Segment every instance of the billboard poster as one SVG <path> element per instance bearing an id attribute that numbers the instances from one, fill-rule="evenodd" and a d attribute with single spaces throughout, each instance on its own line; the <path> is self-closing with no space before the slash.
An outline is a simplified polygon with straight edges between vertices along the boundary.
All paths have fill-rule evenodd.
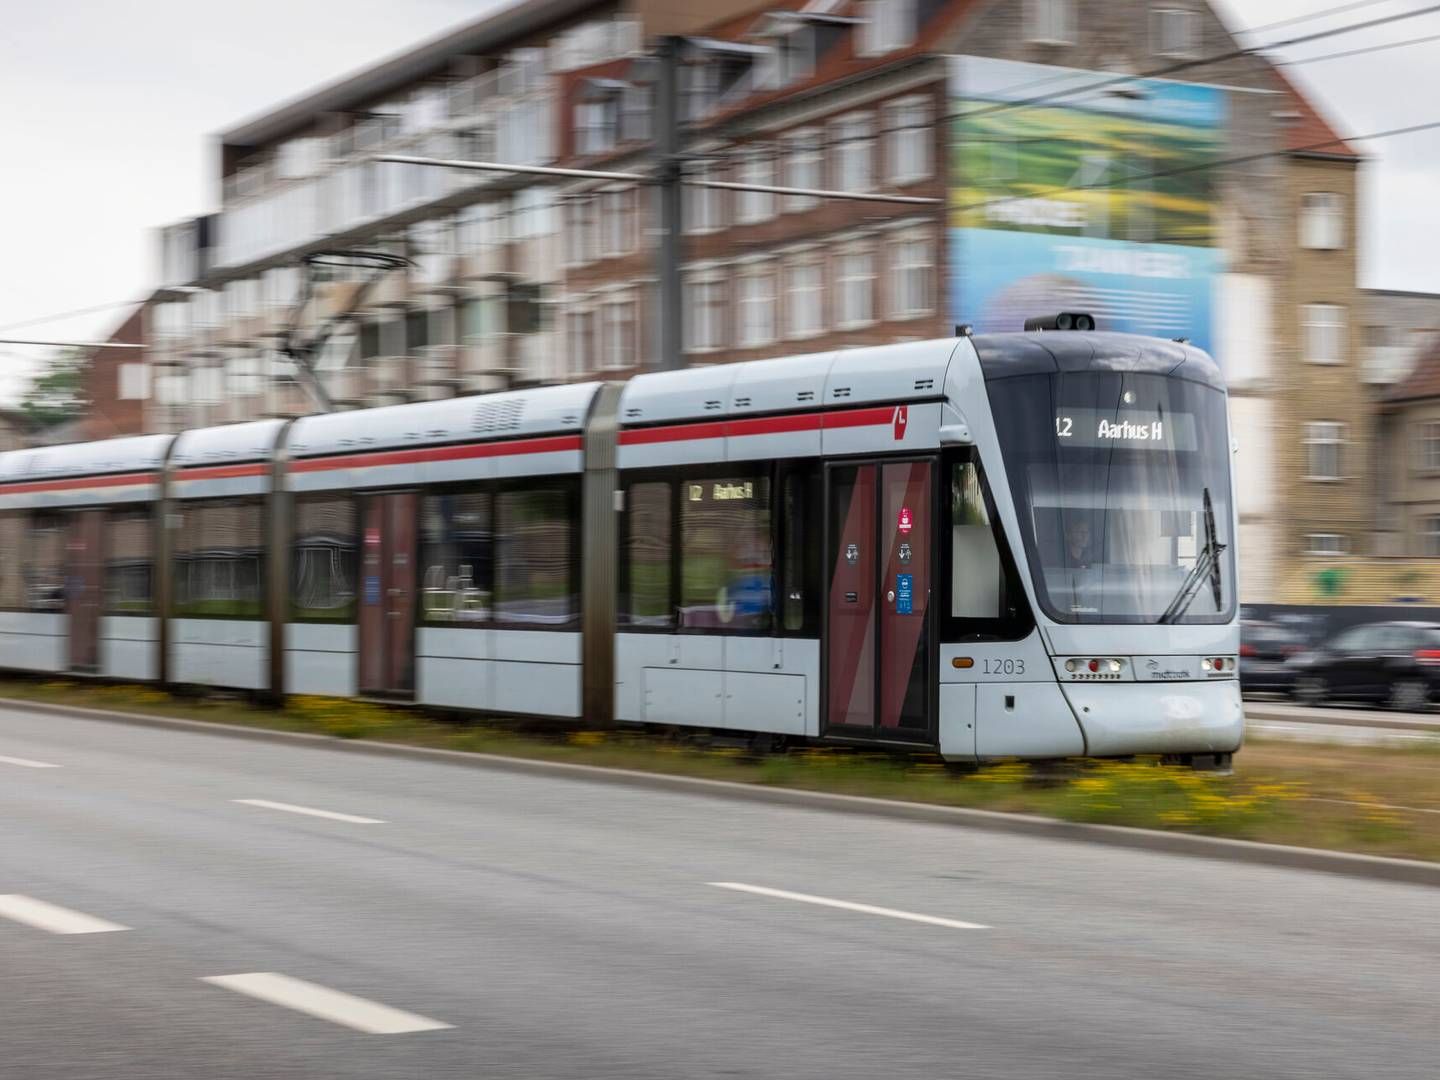
<path id="1" fill-rule="evenodd" d="M 978 57 L 954 57 L 950 69 L 951 125 L 949 206 L 950 306 L 954 321 L 971 323 L 978 332 L 1021 330 L 1026 317 L 1069 310 L 1093 313 L 1101 329 L 1189 339 L 1208 350 L 1214 339 L 1212 288 L 1223 263 L 1215 225 L 1216 178 L 1205 163 L 1223 156 L 1226 121 L 1225 93 L 1215 87 L 1153 79 L 1128 81 L 1103 89 L 1078 90 L 1114 77 L 1105 73 Z"/>

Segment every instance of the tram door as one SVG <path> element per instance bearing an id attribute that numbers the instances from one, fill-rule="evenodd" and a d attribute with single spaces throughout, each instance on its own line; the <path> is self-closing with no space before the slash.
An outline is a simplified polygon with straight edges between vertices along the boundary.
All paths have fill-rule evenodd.
<path id="1" fill-rule="evenodd" d="M 412 492 L 372 495 L 363 500 L 363 548 L 361 566 L 359 630 L 359 688 L 363 694 L 402 695 L 414 691 L 414 633 L 416 582 L 417 496 Z"/>
<path id="2" fill-rule="evenodd" d="M 99 637 L 103 587 L 103 551 L 105 510 L 85 509 L 69 515 L 66 545 L 66 580 L 65 601 L 68 618 L 69 666 L 73 671 L 94 672 L 99 670 Z"/>
<path id="3" fill-rule="evenodd" d="M 926 459 L 872 464 L 835 464 L 827 468 L 829 589 L 826 623 L 826 729 L 829 734 L 920 741 L 931 737 L 931 672 L 933 553 L 935 539 L 934 460 Z"/>

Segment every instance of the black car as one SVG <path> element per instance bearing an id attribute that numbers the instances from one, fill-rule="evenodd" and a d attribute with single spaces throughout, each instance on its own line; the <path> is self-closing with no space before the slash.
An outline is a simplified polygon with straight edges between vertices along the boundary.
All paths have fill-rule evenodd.
<path id="1" fill-rule="evenodd" d="M 1257 620 L 1243 620 L 1241 624 L 1241 640 L 1239 656 L 1239 677 L 1242 693 L 1263 692 L 1289 693 L 1297 669 L 1286 661 L 1305 650 L 1306 640 L 1296 629 L 1272 622 Z"/>
<path id="2" fill-rule="evenodd" d="M 1289 666 L 1293 668 L 1293 696 L 1301 702 L 1314 705 L 1337 700 L 1382 702 L 1398 710 L 1420 711 L 1426 709 L 1440 687 L 1440 624 L 1413 622 L 1383 622 L 1350 627 L 1318 647 L 1290 658 Z"/>

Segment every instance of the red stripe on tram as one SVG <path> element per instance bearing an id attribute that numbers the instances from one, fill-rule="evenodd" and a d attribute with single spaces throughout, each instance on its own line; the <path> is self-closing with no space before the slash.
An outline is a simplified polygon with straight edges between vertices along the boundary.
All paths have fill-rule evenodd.
<path id="1" fill-rule="evenodd" d="M 130 473 L 122 474 L 50 480 L 23 481 L 0 486 L 0 495 L 106 488 L 157 483 L 158 473 Z"/>
<path id="2" fill-rule="evenodd" d="M 445 461 L 453 461 L 526 454 L 577 451 L 581 450 L 582 442 L 580 435 L 561 435 L 499 442 L 372 452 L 294 460 L 288 465 L 288 471 L 295 473 L 323 471 L 347 468 L 363 468 Z"/>
<path id="3" fill-rule="evenodd" d="M 875 407 L 712 421 L 703 421 L 653 427 L 622 430 L 619 435 L 620 445 L 640 445 L 689 440 L 780 434 L 795 432 L 893 424 L 897 405 Z"/>

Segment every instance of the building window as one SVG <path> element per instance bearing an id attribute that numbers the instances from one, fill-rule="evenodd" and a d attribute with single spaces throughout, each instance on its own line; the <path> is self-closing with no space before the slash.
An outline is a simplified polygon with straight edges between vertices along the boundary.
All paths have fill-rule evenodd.
<path id="1" fill-rule="evenodd" d="M 1343 534 L 1323 533 L 1306 534 L 1305 541 L 1305 554 L 1315 556 L 1337 556 L 1346 554 L 1348 546 L 1347 539 Z"/>
<path id="2" fill-rule="evenodd" d="M 586 374 L 591 370 L 594 334 L 594 312 L 590 310 L 572 310 L 566 313 L 566 334 L 568 357 L 568 369 L 570 374 L 578 376 Z"/>
<path id="3" fill-rule="evenodd" d="M 741 155 L 736 178 L 742 183 L 766 186 L 775 186 L 773 153 L 768 147 L 754 146 L 745 149 Z M 736 224 L 753 224 L 768 220 L 775 215 L 775 197 L 772 192 L 748 190 L 737 192 Z"/>
<path id="4" fill-rule="evenodd" d="M 775 313 L 776 299 L 775 276 L 772 268 L 767 265 L 747 268 L 738 278 L 738 346 L 750 348 L 771 344 L 775 339 Z"/>
<path id="5" fill-rule="evenodd" d="M 682 189 L 683 211 L 686 232 L 690 234 L 703 234 L 717 231 L 724 226 L 723 200 L 727 190 L 687 183 Z M 719 166 L 713 163 L 696 163 L 687 174 L 690 179 L 704 181 L 724 181 L 724 175 Z"/>
<path id="6" fill-rule="evenodd" d="M 591 195 L 577 195 L 567 200 L 564 205 L 565 231 L 565 247 L 567 264 L 571 266 L 582 266 L 598 258 L 599 242 L 595 201 Z"/>
<path id="7" fill-rule="evenodd" d="M 839 329 L 851 329 L 867 325 L 874 321 L 875 268 L 873 250 L 867 246 L 856 245 L 842 250 L 836 265 L 838 309 L 835 313 L 835 322 Z"/>
<path id="8" fill-rule="evenodd" d="M 1187 58 L 1197 55 L 1200 42 L 1200 16 L 1196 11 L 1179 8 L 1159 8 L 1151 11 L 1150 25 L 1152 50 L 1159 56 L 1177 58 Z"/>
<path id="9" fill-rule="evenodd" d="M 722 347 L 726 307 L 725 280 L 718 271 L 707 271 L 691 276 L 685 283 L 686 345 L 687 351 L 704 351 Z"/>
<path id="10" fill-rule="evenodd" d="M 117 394 L 118 400 L 148 400 L 150 382 L 149 378 L 150 368 L 144 361 L 119 364 Z"/>
<path id="11" fill-rule="evenodd" d="M 1428 557 L 1440 557 L 1440 515 L 1430 515 L 1421 519 L 1422 554 Z"/>
<path id="12" fill-rule="evenodd" d="M 1344 237 L 1344 215 L 1343 198 L 1340 194 L 1329 192 L 1311 192 L 1303 194 L 1300 221 L 1300 245 L 1308 249 L 1338 249 L 1343 247 Z"/>
<path id="13" fill-rule="evenodd" d="M 874 56 L 908 46 L 914 42 L 917 32 L 917 0 L 867 0 L 860 9 L 863 21 L 859 29 L 859 52 L 863 55 Z"/>
<path id="14" fill-rule="evenodd" d="M 1304 351 L 1304 358 L 1311 363 L 1337 364 L 1344 361 L 1346 349 L 1346 314 L 1343 306 L 1328 304 L 1307 304 L 1302 307 L 1302 324 Z"/>
<path id="15" fill-rule="evenodd" d="M 891 291 L 890 318 L 905 319 L 926 316 L 934 311 L 934 259 L 930 240 L 922 236 L 906 236 L 892 243 L 892 262 L 889 283 Z"/>
<path id="16" fill-rule="evenodd" d="M 601 253 L 608 258 L 625 255 L 634 250 L 634 188 L 604 191 L 599 197 L 599 228 L 601 239 Z"/>
<path id="17" fill-rule="evenodd" d="M 818 335 L 823 330 L 823 270 L 819 259 L 808 258 L 791 263 L 786 270 L 786 318 L 787 336 L 791 338 L 802 338 Z"/>
<path id="18" fill-rule="evenodd" d="M 291 618 L 298 620 L 330 620 L 355 621 L 358 545 L 358 516 L 355 501 L 348 494 L 341 496 L 305 496 L 296 499 L 294 510 L 295 529 L 291 574 Z"/>
<path id="19" fill-rule="evenodd" d="M 619 121 L 619 102 L 617 96 L 608 96 L 599 101 L 581 102 L 575 106 L 575 135 L 576 153 L 580 155 L 592 155 L 611 151 L 616 147 Z"/>
<path id="20" fill-rule="evenodd" d="M 1426 421 L 1415 425 L 1415 469 L 1425 471 L 1440 470 L 1440 421 Z"/>
<path id="21" fill-rule="evenodd" d="M 621 369 L 638 364 L 636 328 L 636 301 L 627 296 L 607 299 L 602 307 L 603 333 L 601 357 L 603 366 L 609 369 Z"/>
<path id="22" fill-rule="evenodd" d="M 720 64 L 714 60 L 689 65 L 682 69 L 683 114 L 688 121 L 701 120 L 714 106 L 720 97 Z"/>
<path id="23" fill-rule="evenodd" d="M 1075 40 L 1075 0 L 1027 0 L 1026 21 L 1026 31 L 1028 39 L 1033 42 L 1047 44 L 1073 44 Z"/>
<path id="24" fill-rule="evenodd" d="M 1306 422 L 1304 430 L 1304 440 L 1306 451 L 1307 479 L 1332 481 L 1342 479 L 1342 450 L 1344 442 L 1344 424 L 1332 421 Z"/>
<path id="25" fill-rule="evenodd" d="M 933 135 L 930 120 L 930 102 L 928 98 L 917 97 L 891 103 L 885 107 L 884 129 L 887 135 L 886 159 L 887 179 L 894 185 L 904 185 L 928 178 L 931 174 L 931 151 Z"/>
<path id="26" fill-rule="evenodd" d="M 867 192 L 871 190 L 873 170 L 872 166 L 873 152 L 872 123 L 869 114 L 859 113 L 840 118 L 831 124 L 830 135 L 833 158 L 833 185 L 835 189 L 850 192 Z"/>
<path id="27" fill-rule="evenodd" d="M 823 188 L 821 139 L 818 129 L 809 128 L 789 133 L 785 137 L 784 186 L 813 190 Z M 818 204 L 818 199 L 808 195 L 790 195 L 784 197 L 784 211 L 789 212 L 799 212 L 811 209 Z"/>

